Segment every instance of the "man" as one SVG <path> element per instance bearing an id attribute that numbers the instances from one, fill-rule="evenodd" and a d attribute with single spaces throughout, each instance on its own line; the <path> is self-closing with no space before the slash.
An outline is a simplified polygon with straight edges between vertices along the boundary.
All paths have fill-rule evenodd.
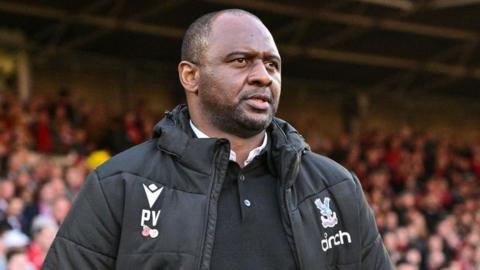
<path id="1" fill-rule="evenodd" d="M 45 263 L 45 269 L 273 269 L 277 270 L 286 269 L 393 269 L 376 227 L 374 218 L 365 200 L 358 179 L 335 162 L 311 152 L 299 134 L 288 123 L 273 117 L 278 107 L 281 85 L 281 59 L 271 33 L 256 16 L 241 10 L 226 10 L 203 16 L 191 25 L 185 35 L 182 47 L 182 60 L 178 66 L 180 80 L 186 93 L 188 107 L 180 105 L 155 126 L 153 139 L 114 157 L 91 173 L 58 234 Z"/>

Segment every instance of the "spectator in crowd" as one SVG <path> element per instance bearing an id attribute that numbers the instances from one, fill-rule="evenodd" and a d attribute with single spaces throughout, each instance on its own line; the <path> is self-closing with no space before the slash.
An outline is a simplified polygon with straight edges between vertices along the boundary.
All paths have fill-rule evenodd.
<path id="1" fill-rule="evenodd" d="M 33 127 L 33 132 L 35 137 L 36 143 L 36 150 L 42 153 L 52 153 L 54 144 L 53 138 L 52 129 L 50 122 L 50 118 L 46 109 L 42 109 L 44 110 L 39 111 L 37 117 L 38 117 Z"/>
<path id="2" fill-rule="evenodd" d="M 22 248 L 14 248 L 9 250 L 8 250 L 6 254 L 6 270 L 33 270 L 35 269 L 33 265 L 29 262 L 26 254 L 24 249 Z"/>
<path id="3" fill-rule="evenodd" d="M 24 202 L 20 197 L 15 197 L 10 200 L 8 205 L 6 209 L 4 218 L 0 222 L 0 230 L 11 230 L 26 231 L 25 222 L 23 215 L 24 206 Z"/>
<path id="4" fill-rule="evenodd" d="M 61 225 L 63 222 L 71 207 L 71 200 L 70 200 L 65 196 L 60 196 L 55 199 L 55 200 L 53 204 L 53 217 L 57 225 Z"/>
<path id="5" fill-rule="evenodd" d="M 4 220 L 6 217 L 6 212 L 9 205 L 9 201 L 14 197 L 15 193 L 15 185 L 12 180 L 3 179 L 1 180 L 0 181 L 0 220 Z"/>
<path id="6" fill-rule="evenodd" d="M 27 249 L 27 256 L 29 261 L 37 270 L 41 268 L 42 265 L 47 253 L 50 246 L 58 229 L 58 227 L 55 221 L 49 217 L 43 216 L 37 216 L 33 222 L 32 229 L 32 241 Z"/>
<path id="7" fill-rule="evenodd" d="M 4 251 L 0 255 L 0 269 L 7 269 L 34 270 L 32 265 L 28 262 L 28 258 L 26 257 L 25 250 L 29 243 L 28 237 L 24 234 L 16 230 L 9 230 L 11 231 L 1 232 L 0 230 L 0 251 Z"/>
<path id="8" fill-rule="evenodd" d="M 85 176 L 86 176 L 86 168 L 78 165 L 79 166 L 72 166 L 68 168 L 66 172 L 67 194 L 70 198 L 74 198 L 81 188 L 83 184 Z"/>

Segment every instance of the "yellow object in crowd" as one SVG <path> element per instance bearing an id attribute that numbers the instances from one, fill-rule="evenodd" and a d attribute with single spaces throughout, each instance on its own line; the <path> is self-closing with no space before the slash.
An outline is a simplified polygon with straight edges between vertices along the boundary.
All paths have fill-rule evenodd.
<path id="1" fill-rule="evenodd" d="M 87 164 L 90 169 L 95 169 L 109 159 L 111 156 L 108 151 L 104 150 L 98 150 L 93 152 L 88 156 L 87 160 Z"/>

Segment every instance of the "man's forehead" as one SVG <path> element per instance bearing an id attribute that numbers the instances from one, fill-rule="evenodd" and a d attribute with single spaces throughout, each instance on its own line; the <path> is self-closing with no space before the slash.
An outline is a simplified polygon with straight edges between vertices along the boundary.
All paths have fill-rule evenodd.
<path id="1" fill-rule="evenodd" d="M 272 36 L 269 31 L 258 18 L 247 14 L 239 14 L 223 13 L 217 16 L 212 23 L 209 39 L 209 47 L 212 47 L 217 50 L 235 51 L 238 50 L 256 50 L 263 51 L 278 55 L 278 51 Z"/>

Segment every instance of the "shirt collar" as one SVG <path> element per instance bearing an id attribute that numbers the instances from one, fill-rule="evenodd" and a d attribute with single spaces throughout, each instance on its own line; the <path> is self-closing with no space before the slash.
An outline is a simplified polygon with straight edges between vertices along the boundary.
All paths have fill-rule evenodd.
<path id="1" fill-rule="evenodd" d="M 253 159 L 259 155 L 266 146 L 267 145 L 268 137 L 267 139 L 267 134 L 266 132 L 262 143 L 259 147 L 254 148 L 250 151 L 248 156 L 246 160 L 244 162 L 244 166 L 246 166 L 253 161 Z M 191 120 L 190 121 L 190 125 L 197 138 L 210 138 L 210 137 L 197 128 Z M 232 150 L 230 150 L 230 153 L 229 160 L 236 162 L 236 153 Z"/>

